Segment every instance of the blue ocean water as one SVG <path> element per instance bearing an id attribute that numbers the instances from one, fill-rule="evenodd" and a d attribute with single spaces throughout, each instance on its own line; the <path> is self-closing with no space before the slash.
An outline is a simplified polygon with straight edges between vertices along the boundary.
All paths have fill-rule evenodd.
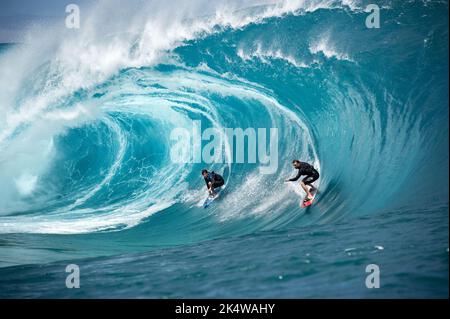
<path id="1" fill-rule="evenodd" d="M 377 29 L 367 29 L 364 1 L 287 1 L 274 4 L 237 6 L 180 2 L 180 13 L 157 1 L 137 10 L 132 5 L 112 1 L 92 8 L 85 26 L 77 31 L 55 27 L 43 32 L 31 29 L 28 41 L 20 45 L 2 45 L 0 59 L 0 208 L 0 297 L 44 298 L 99 297 L 145 298 L 202 297 L 448 298 L 448 158 L 448 3 L 444 1 L 380 1 L 381 26 Z M 169 137 L 174 128 L 192 129 L 193 121 L 200 121 L 202 128 L 277 128 L 279 137 L 276 173 L 262 175 L 259 163 L 174 163 L 169 155 L 174 142 Z M 295 158 L 314 163 L 321 173 L 316 204 L 306 210 L 299 207 L 300 187 L 282 182 L 295 174 L 290 163 Z M 207 167 L 226 175 L 226 186 L 219 199 L 206 210 L 201 207 L 207 193 L 199 170 Z M 67 264 L 80 265 L 81 289 L 66 289 Z M 379 265 L 381 288 L 365 288 L 368 264 Z"/>

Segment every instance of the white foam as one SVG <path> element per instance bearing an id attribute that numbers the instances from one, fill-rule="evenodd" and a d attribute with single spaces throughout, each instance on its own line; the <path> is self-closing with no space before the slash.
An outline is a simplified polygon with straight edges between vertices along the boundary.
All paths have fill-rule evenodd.
<path id="1" fill-rule="evenodd" d="M 266 64 L 270 64 L 271 60 L 275 59 L 284 61 L 296 67 L 301 68 L 307 68 L 310 66 L 305 63 L 296 59 L 292 54 L 283 53 L 281 49 L 272 49 L 268 48 L 263 50 L 261 42 L 256 44 L 256 49 L 247 51 L 242 48 L 237 49 L 237 54 L 241 59 L 246 61 L 251 60 L 255 58 Z"/>
<path id="2" fill-rule="evenodd" d="M 6 121 L 0 131 L 0 146 L 21 124 L 33 122 L 50 104 L 80 88 L 88 88 L 103 81 L 122 68 L 154 65 L 167 56 L 169 52 L 184 42 L 216 32 L 224 27 L 241 28 L 253 23 L 261 23 L 265 19 L 299 12 L 312 11 L 323 8 L 332 8 L 339 5 L 339 1 L 323 1 L 287 0 L 285 1 L 265 1 L 266 7 L 261 10 L 237 10 L 243 7 L 238 1 L 230 1 L 223 3 L 211 3 L 203 1 L 178 2 L 169 6 L 159 2 L 145 4 L 139 3 L 138 10 L 131 5 L 128 9 L 122 1 L 99 2 L 92 10 L 85 10 L 83 27 L 75 32 L 63 29 L 58 25 L 52 29 L 32 31 L 26 38 L 27 47 L 15 50 L 10 54 L 5 55 L 0 61 L 0 68 L 7 77 L 0 79 L 0 86 L 9 88 L 7 94 L 2 94 L 0 109 L 5 115 Z M 20 106 L 13 105 L 14 98 L 23 86 L 23 82 L 36 71 L 36 67 L 43 65 L 46 61 L 50 61 L 46 82 L 37 95 L 24 100 Z M 261 56 L 270 56 L 284 60 L 298 67 L 304 67 L 303 63 L 292 56 L 278 51 L 259 52 Z M 323 48 L 325 55 L 341 56 Z M 259 1 L 251 1 L 244 5 L 249 6 L 262 3 Z M 177 11 L 171 10 L 176 5 Z M 206 12 L 206 16 L 198 17 Z"/>
<path id="3" fill-rule="evenodd" d="M 321 53 L 322 54 L 327 58 L 329 59 L 334 58 L 338 60 L 353 61 L 349 56 L 348 54 L 339 51 L 331 41 L 328 35 L 326 35 L 318 40 L 314 41 L 310 44 L 309 49 L 312 54 L 317 54 Z"/>
<path id="4" fill-rule="evenodd" d="M 37 182 L 38 176 L 27 173 L 22 173 L 16 180 L 15 178 L 15 183 L 18 190 L 21 195 L 26 196 L 30 195 L 33 191 L 35 188 Z"/>
<path id="5" fill-rule="evenodd" d="M 101 210 L 94 211 L 90 210 L 76 210 L 71 212 L 73 218 L 65 218 L 59 215 L 54 215 L 47 217 L 40 216 L 8 217 L 3 217 L 0 226 L 0 233 L 31 233 L 54 234 L 78 234 L 95 232 L 99 231 L 114 230 L 121 226 L 128 228 L 135 226 L 143 219 L 172 205 L 170 202 L 159 202 L 141 211 L 136 209 L 132 206 L 122 206 L 113 210 L 109 207 L 103 208 L 108 212 L 107 215 L 103 215 Z"/>

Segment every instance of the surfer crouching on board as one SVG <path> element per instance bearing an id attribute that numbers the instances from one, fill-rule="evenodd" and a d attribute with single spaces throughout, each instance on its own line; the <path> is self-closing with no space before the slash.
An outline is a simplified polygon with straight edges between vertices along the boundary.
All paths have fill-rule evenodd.
<path id="1" fill-rule="evenodd" d="M 201 173 L 204 179 L 208 189 L 208 191 L 211 196 L 215 196 L 215 194 L 214 189 L 220 187 L 224 185 L 224 180 L 222 176 L 218 174 L 213 171 L 212 172 L 208 172 L 208 170 L 204 169 Z"/>
<path id="2" fill-rule="evenodd" d="M 304 201 L 306 202 L 312 199 L 313 195 L 310 193 L 316 191 L 316 188 L 311 184 L 318 179 L 320 175 L 316 169 L 311 165 L 305 162 L 301 162 L 298 160 L 293 160 L 292 164 L 294 168 L 298 170 L 297 175 L 293 178 L 287 180 L 285 181 L 290 182 L 296 181 L 303 175 L 307 175 L 302 180 L 300 184 L 303 189 L 307 195 Z M 307 186 L 310 186 L 309 190 Z"/>

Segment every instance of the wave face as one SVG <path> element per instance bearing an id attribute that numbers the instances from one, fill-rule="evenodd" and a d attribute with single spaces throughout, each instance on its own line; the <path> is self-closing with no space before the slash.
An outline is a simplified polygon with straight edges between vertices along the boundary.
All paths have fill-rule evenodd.
<path id="1" fill-rule="evenodd" d="M 139 7 L 132 1 L 126 6 L 110 1 L 91 8 L 81 29 L 76 31 L 52 28 L 36 37 L 32 29 L 25 45 L 4 48 L 0 56 L 0 108 L 3 115 L 0 119 L 0 232 L 5 241 L 0 246 L 2 266 L 143 251 L 155 247 L 191 244 L 207 240 L 252 234 L 256 232 L 325 225 L 383 213 L 436 208 L 448 213 L 448 4 L 439 2 L 382 2 L 380 29 L 366 29 L 366 3 L 359 1 L 290 1 L 260 5 L 250 2 L 243 8 L 232 2 L 220 5 L 199 2 L 179 3 L 178 13 L 158 2 Z M 171 158 L 171 133 L 176 127 L 192 130 L 194 121 L 201 123 L 202 128 L 277 128 L 279 141 L 276 173 L 261 174 L 259 163 L 174 163 Z M 300 188 L 282 182 L 295 174 L 290 165 L 294 158 L 313 163 L 320 172 L 318 201 L 307 213 L 299 207 Z M 226 188 L 218 203 L 205 211 L 201 206 L 206 194 L 200 171 L 206 167 L 226 175 Z M 225 145 L 224 158 L 230 157 L 229 145 Z M 10 252 L 18 244 L 23 254 Z"/>

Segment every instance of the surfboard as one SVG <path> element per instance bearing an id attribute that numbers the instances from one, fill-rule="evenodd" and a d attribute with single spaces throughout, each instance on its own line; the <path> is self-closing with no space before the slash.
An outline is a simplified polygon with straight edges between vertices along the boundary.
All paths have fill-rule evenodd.
<path id="1" fill-rule="evenodd" d="M 305 202 L 303 198 L 301 201 L 300 207 L 301 206 L 303 208 L 307 207 L 312 205 L 316 196 L 317 192 L 317 189 L 314 189 L 316 190 L 312 192 L 311 191 L 312 197 L 309 201 Z"/>
<path id="2" fill-rule="evenodd" d="M 209 194 L 208 196 L 205 200 L 203 204 L 203 208 L 208 208 L 219 196 L 222 189 L 222 187 L 218 187 L 220 188 L 215 189 L 216 195 L 213 197 L 212 198 Z"/>

